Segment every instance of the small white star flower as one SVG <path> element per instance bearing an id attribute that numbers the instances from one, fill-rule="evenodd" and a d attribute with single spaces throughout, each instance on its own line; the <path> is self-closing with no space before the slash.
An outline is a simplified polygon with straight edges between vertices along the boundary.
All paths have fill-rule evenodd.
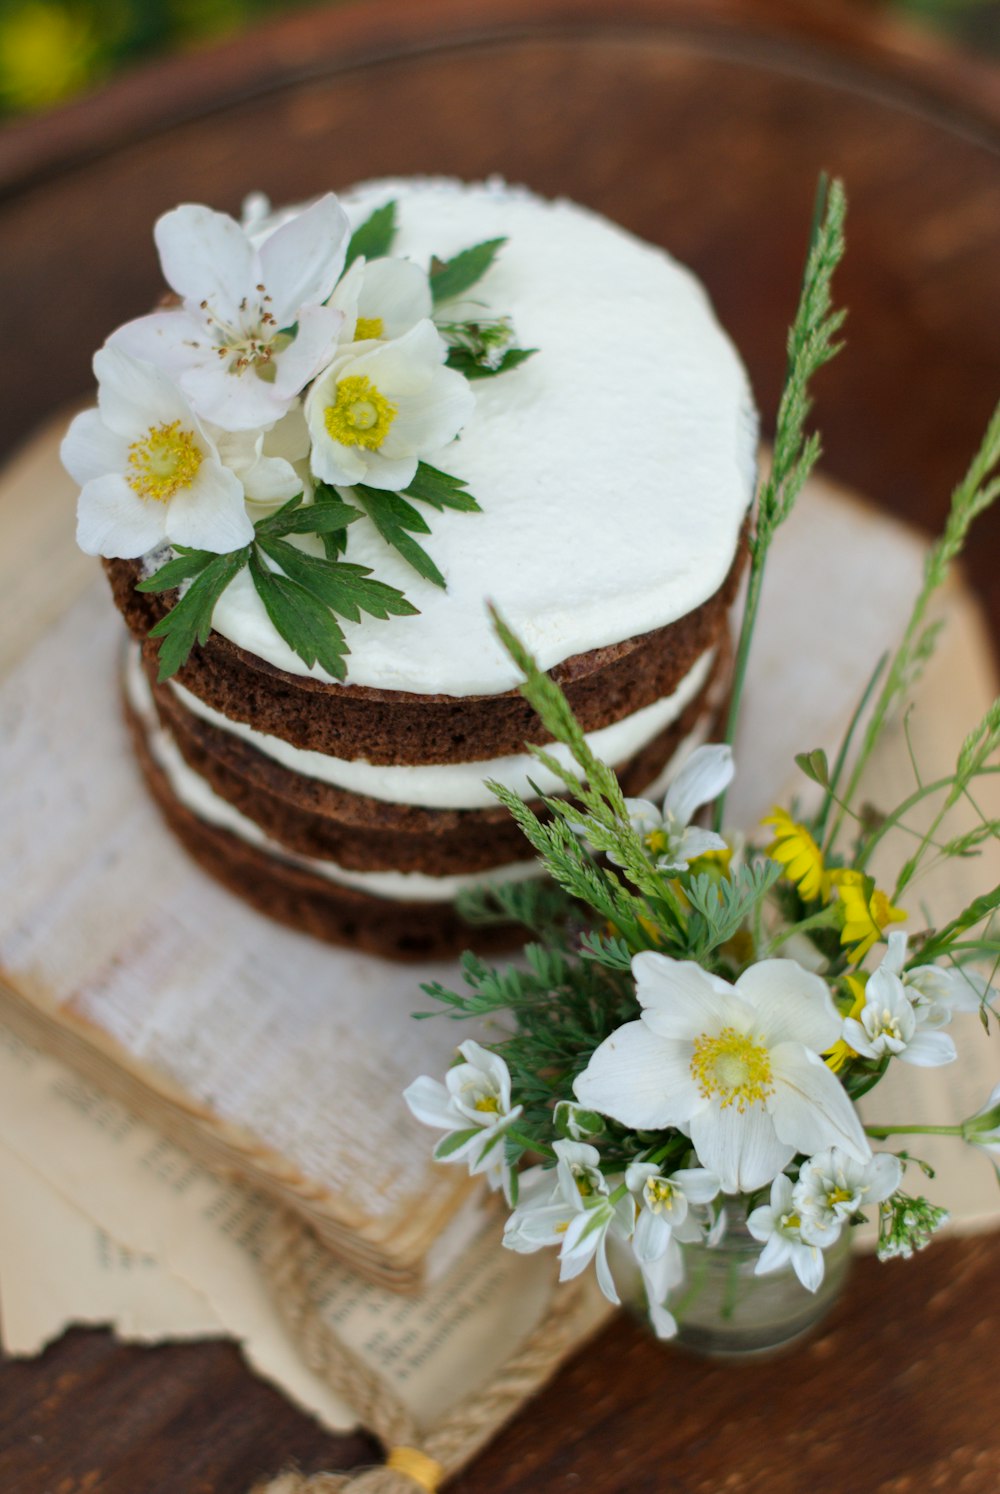
<path id="1" fill-rule="evenodd" d="M 642 840 L 655 866 L 661 871 L 678 872 L 686 870 L 691 861 L 710 851 L 726 849 L 726 842 L 716 833 L 691 826 L 690 822 L 699 808 L 713 801 L 731 782 L 734 771 L 731 749 L 727 746 L 712 745 L 698 748 L 690 756 L 668 790 L 661 809 L 646 799 L 625 799 L 630 824 Z M 608 859 L 620 865 L 612 853 Z"/>
<path id="2" fill-rule="evenodd" d="M 423 1075 L 408 1087 L 403 1097 L 414 1116 L 423 1123 L 449 1132 L 435 1149 L 436 1160 L 465 1163 L 472 1175 L 485 1174 L 492 1189 L 502 1187 L 509 1201 L 510 1176 L 504 1153 L 503 1133 L 522 1113 L 522 1105 L 511 1106 L 511 1077 L 504 1059 L 469 1039 L 458 1047 L 464 1061 L 448 1069 L 444 1084 Z"/>
<path id="3" fill-rule="evenodd" d="M 351 231 L 347 217 L 334 195 L 328 194 L 283 223 L 257 246 L 235 219 L 201 205 L 183 205 L 159 218 L 154 231 L 164 277 L 183 303 L 127 323 L 112 336 L 112 344 L 160 366 L 176 380 L 198 413 L 227 430 L 244 430 L 269 425 L 279 418 L 311 379 L 330 361 L 344 322 L 344 311 L 326 303 L 341 274 Z"/>
<path id="4" fill-rule="evenodd" d="M 883 964 L 870 975 L 865 988 L 865 1004 L 856 1017 L 847 1018 L 843 1025 L 843 1039 L 856 1053 L 876 1061 L 886 1056 L 897 1057 L 916 1066 L 940 1066 L 956 1059 L 955 1045 L 947 1034 L 918 1024 L 915 1008 L 900 978 Z"/>
<path id="5" fill-rule="evenodd" d="M 304 406 L 313 445 L 312 470 L 322 481 L 346 487 L 361 483 L 380 489 L 401 491 L 413 480 L 419 460 L 434 453 L 455 438 L 471 414 L 476 398 L 463 375 L 444 366 L 448 349 L 431 322 L 425 319 L 393 342 L 364 341 L 343 352 L 313 383 Z"/>
<path id="6" fill-rule="evenodd" d="M 109 345 L 94 356 L 94 369 L 98 382 L 98 409 L 83 412 L 74 419 L 61 446 L 62 463 L 81 487 L 78 503 L 77 542 L 86 553 L 125 558 L 140 557 L 166 542 L 222 553 L 244 546 L 253 539 L 253 527 L 245 508 L 243 486 L 238 476 L 223 463 L 217 446 L 185 397 L 162 371 Z"/>
<path id="7" fill-rule="evenodd" d="M 840 1037 L 842 1025 L 823 980 L 786 959 L 765 960 L 747 969 L 733 986 L 692 963 L 645 952 L 631 962 L 642 1018 L 618 1029 L 597 1048 L 573 1087 L 580 1102 L 636 1130 L 653 1131 L 687 1125 L 700 1164 L 718 1177 L 726 1193 L 748 1192 L 770 1182 L 798 1152 L 810 1154 L 836 1144 L 863 1162 L 871 1151 L 850 1099 L 820 1056 Z"/>
<path id="8" fill-rule="evenodd" d="M 570 1141 L 557 1141 L 553 1147 L 558 1160 L 556 1169 L 531 1168 L 520 1180 L 519 1203 L 505 1225 L 503 1244 L 519 1253 L 531 1253 L 547 1246 L 560 1246 L 560 1281 L 573 1279 L 594 1260 L 600 1288 L 608 1300 L 618 1305 L 619 1299 L 607 1259 L 607 1241 L 609 1232 L 624 1240 L 631 1235 L 634 1218 L 634 1203 L 625 1189 L 612 1201 L 609 1182 L 599 1170 L 600 1153 L 594 1147 Z"/>
<path id="9" fill-rule="evenodd" d="M 720 1191 L 720 1180 L 703 1168 L 680 1169 L 667 1176 L 661 1173 L 657 1165 L 649 1162 L 633 1162 L 626 1170 L 625 1180 L 629 1191 L 636 1196 L 639 1206 L 633 1241 L 633 1252 L 641 1266 L 659 1260 L 666 1252 L 672 1238 L 681 1241 L 702 1239 L 702 1230 L 690 1213 L 690 1206 L 702 1206 L 712 1201 Z"/>
<path id="10" fill-rule="evenodd" d="M 793 1195 L 796 1212 L 800 1218 L 802 1239 L 825 1249 L 836 1241 L 844 1224 L 868 1205 L 880 1203 L 894 1193 L 901 1183 L 903 1168 L 898 1158 L 888 1153 L 876 1153 L 867 1163 L 860 1163 L 834 1146 L 812 1157 L 801 1166 Z"/>
<path id="11" fill-rule="evenodd" d="M 1000 1084 L 993 1089 L 984 1106 L 962 1124 L 962 1133 L 965 1140 L 979 1147 L 996 1159 L 995 1165 L 1000 1169 Z"/>
<path id="12" fill-rule="evenodd" d="M 997 993 L 978 972 L 956 966 L 948 968 L 930 964 L 918 965 L 904 972 L 907 947 L 907 934 L 896 931 L 888 935 L 888 950 L 881 963 L 881 968 L 898 977 L 913 1005 L 918 1026 L 933 1029 L 947 1026 L 957 1012 L 977 1012 L 996 1000 Z"/>
<path id="13" fill-rule="evenodd" d="M 755 1274 L 763 1275 L 778 1271 L 790 1265 L 801 1283 L 808 1291 L 815 1292 L 822 1283 L 825 1267 L 822 1249 L 816 1244 L 804 1241 L 801 1230 L 801 1221 L 794 1201 L 792 1180 L 781 1172 L 772 1182 L 769 1203 L 752 1211 L 747 1218 L 747 1227 L 753 1238 L 764 1243 L 764 1248 L 755 1266 Z"/>

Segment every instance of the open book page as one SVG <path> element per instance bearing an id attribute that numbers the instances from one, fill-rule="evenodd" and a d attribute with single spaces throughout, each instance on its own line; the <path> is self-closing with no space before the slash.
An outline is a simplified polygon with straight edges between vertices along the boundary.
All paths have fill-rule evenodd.
<path id="1" fill-rule="evenodd" d="M 10 1352 L 32 1352 L 68 1322 L 109 1322 L 144 1340 L 226 1332 L 240 1340 L 251 1364 L 334 1431 L 346 1429 L 356 1421 L 353 1412 L 301 1363 L 257 1270 L 259 1241 L 275 1205 L 237 1183 L 218 1180 L 120 1105 L 0 1025 L 0 1182 L 3 1201 L 0 1240 L 4 1344 Z M 502 1250 L 498 1215 L 484 1212 L 478 1232 L 451 1266 L 420 1294 L 403 1296 L 373 1285 L 331 1258 L 318 1241 L 304 1269 L 322 1283 L 322 1309 L 341 1341 L 380 1375 L 422 1424 L 431 1424 L 457 1402 L 486 1385 L 540 1321 L 556 1288 L 557 1263 L 551 1251 L 528 1257 Z M 595 1290 L 578 1320 L 580 1340 L 602 1322 L 611 1310 Z M 31 1210 L 31 1223 L 20 1229 L 17 1204 Z"/>
<path id="2" fill-rule="evenodd" d="M 225 1336 L 225 1328 L 204 1297 L 191 1286 L 167 1272 L 153 1256 L 128 1249 L 67 1200 L 13 1152 L 0 1143 L 0 1331 L 5 1352 L 14 1356 L 34 1355 L 71 1325 L 111 1326 L 119 1340 L 143 1343 Z"/>

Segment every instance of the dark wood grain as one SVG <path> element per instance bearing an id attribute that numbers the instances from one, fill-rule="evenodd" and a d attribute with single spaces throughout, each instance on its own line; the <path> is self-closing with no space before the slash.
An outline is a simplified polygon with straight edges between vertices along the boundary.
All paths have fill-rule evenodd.
<path id="1" fill-rule="evenodd" d="M 590 204 L 673 251 L 701 274 L 746 358 L 767 420 L 773 418 L 815 178 L 821 167 L 843 174 L 851 196 L 850 251 L 838 288 L 850 309 L 850 349 L 819 381 L 819 411 L 830 470 L 898 513 L 935 529 L 1000 389 L 1000 93 L 995 72 L 944 55 L 906 34 L 831 6 L 780 0 L 438 0 L 422 6 L 395 0 L 293 16 L 220 48 L 153 67 L 74 107 L 0 135 L 0 256 L 6 340 L 3 442 L 12 444 L 58 402 L 87 388 L 90 351 L 115 323 L 146 308 L 159 288 L 149 228 L 155 214 L 186 198 L 232 209 L 254 187 L 285 200 L 377 173 L 445 172 L 473 178 L 493 171 Z M 659 1347 L 623 1320 L 578 1358 L 454 1487 L 457 1494 L 535 1490 L 686 1494 L 995 1493 L 1000 1487 L 1000 1431 L 995 1414 L 996 1328 L 1000 1299 L 993 1238 L 940 1245 L 908 1265 L 863 1262 L 828 1330 L 793 1357 L 748 1369 L 706 1365 Z M 254 1379 L 227 1345 L 125 1349 L 100 1332 L 73 1332 L 37 1361 L 0 1365 L 0 1492 L 16 1494 L 237 1494 L 293 1456 L 307 1469 L 349 1465 L 372 1455 L 365 1439 L 332 1439 Z M 1000 515 L 983 523 L 969 566 L 1000 635 Z"/>

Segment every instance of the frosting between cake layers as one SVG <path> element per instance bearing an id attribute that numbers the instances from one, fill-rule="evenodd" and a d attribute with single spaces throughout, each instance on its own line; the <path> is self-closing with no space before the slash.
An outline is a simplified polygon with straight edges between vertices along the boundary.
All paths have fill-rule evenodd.
<path id="1" fill-rule="evenodd" d="M 486 786 L 486 779 L 495 780 L 524 798 L 534 797 L 533 784 L 544 793 L 560 791 L 562 785 L 555 775 L 527 753 L 465 763 L 379 766 L 364 759 L 349 760 L 294 746 L 281 738 L 257 730 L 214 709 L 177 682 L 172 680 L 169 687 L 183 707 L 196 717 L 244 741 L 289 770 L 348 791 L 391 803 L 439 809 L 475 809 L 495 807 L 497 801 Z M 587 734 L 586 740 L 596 756 L 612 764 L 626 763 L 679 717 L 708 681 L 716 651 L 710 648 L 700 657 L 673 693 L 606 727 Z M 571 753 L 561 743 L 550 743 L 545 750 L 566 766 L 571 766 Z"/>
<path id="2" fill-rule="evenodd" d="M 731 565 L 753 486 L 757 424 L 746 374 L 696 278 L 667 255 L 584 208 L 492 182 L 474 187 L 438 180 L 373 182 L 344 196 L 355 224 L 391 197 L 398 201 L 399 233 L 393 250 L 425 264 L 501 234 L 509 240 L 474 293 L 477 308 L 511 313 L 519 345 L 540 350 L 516 371 L 474 383 L 477 405 L 460 438 L 431 459 L 467 482 L 483 513 L 431 513 L 426 547 L 447 579 L 447 592 L 427 583 L 381 541 L 367 517 L 350 527 L 347 556 L 406 593 L 421 615 L 348 625 L 348 683 L 422 694 L 493 695 L 516 686 L 519 674 L 492 631 L 485 600 L 492 599 L 544 669 L 572 656 L 650 632 L 684 616 L 718 591 Z M 329 679 L 317 665 L 310 670 L 276 633 L 245 569 L 227 589 L 215 609 L 213 627 L 231 641 L 288 673 Z"/>

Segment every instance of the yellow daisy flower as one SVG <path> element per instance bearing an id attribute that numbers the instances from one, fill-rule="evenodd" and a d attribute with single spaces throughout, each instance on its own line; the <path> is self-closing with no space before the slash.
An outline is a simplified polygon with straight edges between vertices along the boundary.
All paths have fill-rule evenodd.
<path id="1" fill-rule="evenodd" d="M 811 901 L 829 896 L 830 879 L 823 862 L 822 852 L 805 825 L 793 820 L 785 810 L 775 807 L 771 814 L 762 821 L 763 825 L 772 827 L 776 837 L 767 849 L 767 854 L 783 866 L 785 877 L 795 885 L 804 901 Z"/>
<path id="2" fill-rule="evenodd" d="M 836 888 L 843 911 L 844 922 L 841 931 L 841 944 L 849 949 L 854 960 L 861 960 L 879 939 L 888 925 L 905 920 L 908 916 L 905 911 L 892 905 L 887 894 L 876 887 L 869 892 L 870 881 L 861 872 L 850 869 L 842 869 L 833 872 L 830 879 Z"/>

